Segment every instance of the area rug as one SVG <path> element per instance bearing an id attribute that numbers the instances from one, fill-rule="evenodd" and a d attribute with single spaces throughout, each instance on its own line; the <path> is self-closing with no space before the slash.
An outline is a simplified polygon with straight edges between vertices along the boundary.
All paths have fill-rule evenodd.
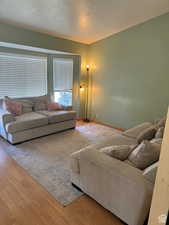
<path id="1" fill-rule="evenodd" d="M 117 130 L 104 126 L 93 123 L 88 124 L 83 124 L 79 125 L 73 130 L 69 130 L 62 132 L 28 141 L 18 145 L 14 146 L 7 144 L 6 150 L 23 168 L 27 170 L 30 175 L 39 183 L 48 190 L 51 195 L 64 206 L 69 204 L 83 194 L 71 185 L 70 176 L 70 157 L 71 153 L 75 152 L 88 145 L 100 142 L 106 138 L 111 136 L 116 133 L 120 133 Z"/>

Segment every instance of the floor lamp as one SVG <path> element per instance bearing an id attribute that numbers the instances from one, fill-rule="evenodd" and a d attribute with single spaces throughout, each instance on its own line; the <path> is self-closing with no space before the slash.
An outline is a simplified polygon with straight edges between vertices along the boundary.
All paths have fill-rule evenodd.
<path id="1" fill-rule="evenodd" d="M 85 101 L 85 117 L 83 121 L 86 122 L 90 122 L 89 118 L 88 117 L 88 113 L 89 99 L 89 67 L 90 69 L 89 65 L 86 65 L 86 86 Z"/>

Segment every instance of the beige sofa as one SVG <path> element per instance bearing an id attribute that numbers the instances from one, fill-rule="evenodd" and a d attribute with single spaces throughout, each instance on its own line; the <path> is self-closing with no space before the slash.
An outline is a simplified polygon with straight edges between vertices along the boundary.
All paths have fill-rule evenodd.
<path id="1" fill-rule="evenodd" d="M 126 163 L 111 157 L 97 150 L 103 147 L 113 145 L 137 144 L 136 138 L 140 133 L 142 131 L 152 125 L 151 123 L 145 123 L 126 131 L 121 134 L 115 135 L 102 143 L 89 146 L 79 151 L 72 154 L 71 159 L 71 177 L 72 183 L 78 187 L 84 192 L 90 196 L 107 209 L 120 218 L 129 225 L 143 225 L 145 220 L 148 215 L 149 209 L 150 207 L 153 189 L 158 163 L 155 163 L 144 171 L 137 169 Z"/>
<path id="2" fill-rule="evenodd" d="M 49 96 L 39 96 L 41 97 L 24 98 L 20 98 L 16 101 L 21 101 L 24 105 L 24 113 L 19 116 L 15 116 L 3 109 L 2 104 L 0 110 L 0 135 L 11 143 L 14 144 L 18 143 L 38 137 L 46 135 L 67 129 L 74 128 L 76 124 L 76 112 L 71 110 L 61 110 L 48 112 L 44 102 L 50 98 Z"/>

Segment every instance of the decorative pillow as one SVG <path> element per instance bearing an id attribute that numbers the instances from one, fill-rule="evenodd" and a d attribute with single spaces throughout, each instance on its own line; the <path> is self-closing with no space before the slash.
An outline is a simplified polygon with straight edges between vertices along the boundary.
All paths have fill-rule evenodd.
<path id="1" fill-rule="evenodd" d="M 105 147 L 100 149 L 100 151 L 110 156 L 120 160 L 123 161 L 127 159 L 129 155 L 133 150 L 135 146 L 131 145 L 120 145 L 118 146 L 111 146 Z"/>
<path id="2" fill-rule="evenodd" d="M 155 138 L 151 140 L 150 143 L 153 143 L 161 145 L 162 143 L 162 138 Z"/>
<path id="3" fill-rule="evenodd" d="M 64 108 L 58 103 L 48 101 L 47 103 L 47 107 L 48 111 L 52 111 L 61 110 Z"/>
<path id="4" fill-rule="evenodd" d="M 62 109 L 65 110 L 70 111 L 74 108 L 71 106 L 63 106 L 62 104 Z"/>
<path id="5" fill-rule="evenodd" d="M 19 103 L 21 103 L 22 107 L 22 114 L 25 113 L 27 113 L 32 112 L 33 106 L 33 105 L 32 101 L 25 99 L 11 99 L 10 97 L 6 96 L 5 95 L 4 99 L 9 99 L 7 100 L 15 101 Z M 6 103 L 2 104 L 5 105 L 5 104 Z"/>
<path id="6" fill-rule="evenodd" d="M 155 135 L 155 138 L 163 138 L 164 132 L 164 127 L 160 127 L 160 129 L 159 127 Z"/>
<path id="7" fill-rule="evenodd" d="M 137 167 L 137 168 L 142 170 L 149 166 L 155 162 L 159 160 L 160 153 L 161 147 L 161 145 L 154 143 L 148 142 L 150 141 L 144 140 L 140 145 L 136 147 L 134 151 L 129 155 L 128 160 Z"/>
<path id="8" fill-rule="evenodd" d="M 5 109 L 6 110 L 12 114 L 15 114 L 13 115 L 17 116 L 22 114 L 22 105 L 21 103 L 11 99 L 7 97 L 5 97 L 5 99 L 3 101 L 3 105 Z"/>
<path id="9" fill-rule="evenodd" d="M 138 135 L 137 139 L 138 143 L 140 143 L 144 140 L 149 140 L 153 139 L 156 133 L 156 128 L 153 126 L 150 127 L 144 130 Z"/>

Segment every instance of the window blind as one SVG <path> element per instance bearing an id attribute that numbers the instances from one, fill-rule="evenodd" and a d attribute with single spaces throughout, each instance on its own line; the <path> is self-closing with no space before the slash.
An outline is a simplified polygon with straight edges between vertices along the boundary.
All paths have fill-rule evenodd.
<path id="1" fill-rule="evenodd" d="M 54 87 L 54 91 L 61 91 L 72 90 L 73 82 L 73 59 L 64 59 L 54 58 L 53 61 L 53 73 Z"/>
<path id="2" fill-rule="evenodd" d="M 0 53 L 0 98 L 3 98 L 4 96 L 15 97 L 29 97 L 43 95 L 47 93 L 47 57 L 34 56 L 14 54 Z"/>

